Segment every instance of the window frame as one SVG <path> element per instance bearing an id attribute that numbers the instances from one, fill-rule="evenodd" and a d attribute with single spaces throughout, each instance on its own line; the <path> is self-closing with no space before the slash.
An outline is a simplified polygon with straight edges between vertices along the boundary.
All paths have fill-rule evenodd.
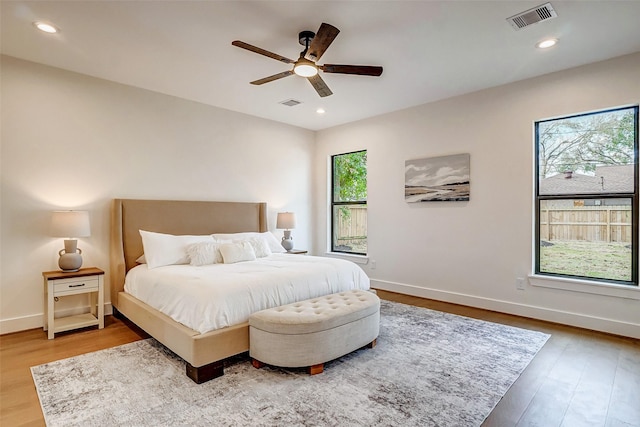
<path id="1" fill-rule="evenodd" d="M 639 138 L 639 105 L 628 105 L 584 113 L 574 114 L 536 121 L 534 123 L 535 164 L 534 213 L 535 222 L 534 233 L 534 274 L 540 276 L 591 281 L 602 284 L 624 285 L 639 288 L 638 275 L 638 250 L 639 238 L 638 234 L 639 216 L 639 166 L 638 162 Z M 549 122 L 562 119 L 569 119 L 624 110 L 632 109 L 634 116 L 634 148 L 633 152 L 634 160 L 633 168 L 634 174 L 634 189 L 632 193 L 586 193 L 548 194 L 540 195 L 540 160 L 539 127 L 541 123 Z M 540 238 L 541 234 L 540 225 L 541 200 L 566 200 L 623 199 L 625 198 L 631 199 L 631 247 L 631 277 L 630 281 L 564 274 L 540 271 Z"/>
<path id="2" fill-rule="evenodd" d="M 367 252 L 361 252 L 347 251 L 336 249 L 335 243 L 333 238 L 335 234 L 336 220 L 334 212 L 335 212 L 335 207 L 339 206 L 356 205 L 362 205 L 367 206 L 368 198 L 368 164 L 367 167 L 367 198 L 362 201 L 335 201 L 335 158 L 361 152 L 367 153 L 367 149 L 357 150 L 343 153 L 331 155 L 330 162 L 331 175 L 330 192 L 331 193 L 329 210 L 331 219 L 330 224 L 330 252 L 335 253 L 359 256 L 367 256 L 368 252 L 368 244 L 367 247 Z M 368 237 L 368 226 L 367 228 L 367 239 Z"/>

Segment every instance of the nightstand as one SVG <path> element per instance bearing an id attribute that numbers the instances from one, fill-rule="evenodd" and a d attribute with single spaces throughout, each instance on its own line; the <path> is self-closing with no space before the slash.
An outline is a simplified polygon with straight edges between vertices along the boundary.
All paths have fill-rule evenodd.
<path id="1" fill-rule="evenodd" d="M 76 272 L 53 271 L 43 272 L 44 284 L 44 330 L 48 332 L 48 339 L 54 339 L 55 333 L 96 325 L 100 329 L 104 328 L 104 271 L 98 268 L 82 268 Z M 90 294 L 90 301 L 91 313 L 55 318 L 54 302 L 57 298 L 78 294 Z"/>
<path id="2" fill-rule="evenodd" d="M 285 252 L 288 254 L 306 254 L 309 252 L 306 250 L 296 249 L 292 249 L 292 250 Z"/>

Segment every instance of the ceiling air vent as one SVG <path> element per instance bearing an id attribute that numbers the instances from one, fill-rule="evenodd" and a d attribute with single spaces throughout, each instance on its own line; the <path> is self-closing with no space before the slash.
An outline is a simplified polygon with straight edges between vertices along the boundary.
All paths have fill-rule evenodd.
<path id="1" fill-rule="evenodd" d="M 531 25 L 543 21 L 557 17 L 557 14 L 550 3 L 547 3 L 508 18 L 507 20 L 516 31 Z"/>
<path id="2" fill-rule="evenodd" d="M 289 100 L 282 101 L 279 103 L 290 107 L 292 107 L 300 104 L 303 102 L 293 99 L 287 99 Z"/>

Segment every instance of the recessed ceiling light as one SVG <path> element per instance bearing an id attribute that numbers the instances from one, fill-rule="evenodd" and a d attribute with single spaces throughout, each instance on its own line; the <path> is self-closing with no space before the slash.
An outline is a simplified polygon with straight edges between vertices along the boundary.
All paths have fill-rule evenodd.
<path id="1" fill-rule="evenodd" d="M 59 31 L 59 29 L 53 25 L 45 22 L 39 21 L 33 22 L 33 24 L 37 29 L 38 29 L 44 32 L 52 34 L 60 32 Z"/>
<path id="2" fill-rule="evenodd" d="M 324 114 L 325 113 L 325 109 L 323 108 L 318 108 L 316 111 L 316 113 L 320 114 Z"/>
<path id="3" fill-rule="evenodd" d="M 542 49 L 546 49 L 556 45 L 559 39 L 551 38 L 550 39 L 546 39 L 541 41 L 536 44 L 536 47 Z"/>

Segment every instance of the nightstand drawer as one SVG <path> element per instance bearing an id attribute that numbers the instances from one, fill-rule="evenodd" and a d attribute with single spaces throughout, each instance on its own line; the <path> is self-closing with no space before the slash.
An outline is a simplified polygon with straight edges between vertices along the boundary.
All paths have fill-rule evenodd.
<path id="1" fill-rule="evenodd" d="M 53 291 L 54 295 L 73 293 L 79 291 L 83 291 L 85 292 L 90 289 L 98 290 L 99 285 L 99 281 L 98 277 L 80 277 L 72 279 L 59 279 L 53 281 Z"/>

